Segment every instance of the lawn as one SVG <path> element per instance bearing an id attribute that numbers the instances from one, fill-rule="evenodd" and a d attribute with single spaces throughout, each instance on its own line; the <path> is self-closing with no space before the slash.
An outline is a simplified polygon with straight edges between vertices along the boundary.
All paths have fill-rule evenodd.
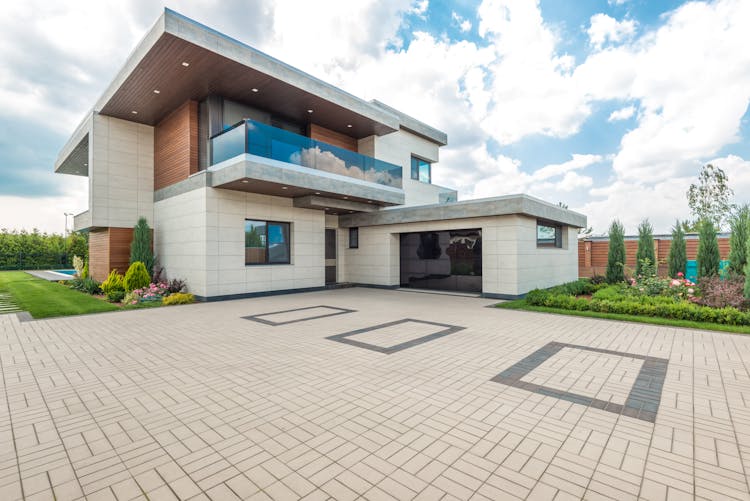
<path id="1" fill-rule="evenodd" d="M 121 309 L 115 305 L 78 291 L 73 290 L 64 285 L 40 279 L 21 271 L 6 271 L 0 273 L 0 291 L 7 291 L 11 296 L 14 302 L 22 309 L 29 312 L 35 319 L 59 316 L 73 315 L 111 311 Z"/>
<path id="2" fill-rule="evenodd" d="M 540 312 L 603 319 L 651 324 L 687 328 L 728 332 L 746 334 L 750 334 L 750 326 L 741 326 L 702 322 L 637 315 L 571 310 L 559 308 L 531 305 L 524 299 L 520 299 L 498 304 L 496 308 Z"/>

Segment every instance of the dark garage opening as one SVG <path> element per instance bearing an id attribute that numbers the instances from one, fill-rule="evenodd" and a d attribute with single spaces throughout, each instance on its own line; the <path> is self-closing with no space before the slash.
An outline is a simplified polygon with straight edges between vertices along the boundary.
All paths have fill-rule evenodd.
<path id="1" fill-rule="evenodd" d="M 469 229 L 467 230 L 435 231 L 412 233 L 404 233 L 400 235 L 400 282 L 402 287 L 469 292 L 482 292 L 482 248 L 481 229 Z"/>

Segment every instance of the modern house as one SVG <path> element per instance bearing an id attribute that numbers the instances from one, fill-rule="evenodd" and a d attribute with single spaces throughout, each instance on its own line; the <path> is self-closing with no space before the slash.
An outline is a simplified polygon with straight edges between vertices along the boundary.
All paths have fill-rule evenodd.
<path id="1" fill-rule="evenodd" d="M 365 101 L 168 9 L 129 56 L 127 62 L 64 146 L 55 164 L 55 172 L 89 177 L 89 210 L 75 216 L 75 229 L 89 231 L 91 275 L 102 281 L 111 269 L 126 270 L 133 225 L 143 215 L 154 229 L 154 250 L 169 276 L 185 278 L 192 293 L 206 300 L 279 292 L 311 290 L 338 282 L 387 287 L 403 286 L 479 292 L 488 297 L 517 297 L 531 289 L 577 279 L 578 273 L 577 228 L 586 226 L 585 216 L 526 195 L 509 195 L 479 200 L 457 201 L 456 191 L 431 183 L 441 147 L 448 145 L 446 134 L 378 101 Z"/>

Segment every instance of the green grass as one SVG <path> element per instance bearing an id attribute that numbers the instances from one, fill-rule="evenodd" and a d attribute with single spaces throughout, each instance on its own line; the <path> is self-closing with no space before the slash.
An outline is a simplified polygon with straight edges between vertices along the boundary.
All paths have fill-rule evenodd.
<path id="1" fill-rule="evenodd" d="M 13 300 L 21 309 L 29 312 L 35 319 L 59 316 L 74 315 L 112 311 L 121 309 L 115 305 L 78 291 L 73 290 L 62 284 L 39 279 L 21 271 L 6 271 L 0 273 L 0 291 L 7 291 L 11 296 Z"/>
<path id="2" fill-rule="evenodd" d="M 530 305 L 523 299 L 521 299 L 498 304 L 497 303 L 496 308 L 528 311 L 594 318 L 668 326 L 685 328 L 709 330 L 727 332 L 746 334 L 750 334 L 750 326 L 737 326 L 721 324 L 662 318 L 656 317 L 587 311 L 570 310 L 541 306 Z"/>

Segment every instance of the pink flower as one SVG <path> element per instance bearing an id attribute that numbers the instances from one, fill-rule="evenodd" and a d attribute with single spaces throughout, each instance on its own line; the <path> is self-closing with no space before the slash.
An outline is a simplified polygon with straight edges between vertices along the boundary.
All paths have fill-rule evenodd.
<path id="1" fill-rule="evenodd" d="M 678 272 L 677 276 L 680 277 L 684 277 L 684 276 L 683 272 Z"/>
<path id="2" fill-rule="evenodd" d="M 693 288 L 689 288 L 688 291 L 688 293 L 692 294 L 694 293 L 694 289 Z"/>
<path id="3" fill-rule="evenodd" d="M 671 286 L 679 286 L 681 282 L 679 280 L 675 279 L 674 278 L 671 282 Z"/>

